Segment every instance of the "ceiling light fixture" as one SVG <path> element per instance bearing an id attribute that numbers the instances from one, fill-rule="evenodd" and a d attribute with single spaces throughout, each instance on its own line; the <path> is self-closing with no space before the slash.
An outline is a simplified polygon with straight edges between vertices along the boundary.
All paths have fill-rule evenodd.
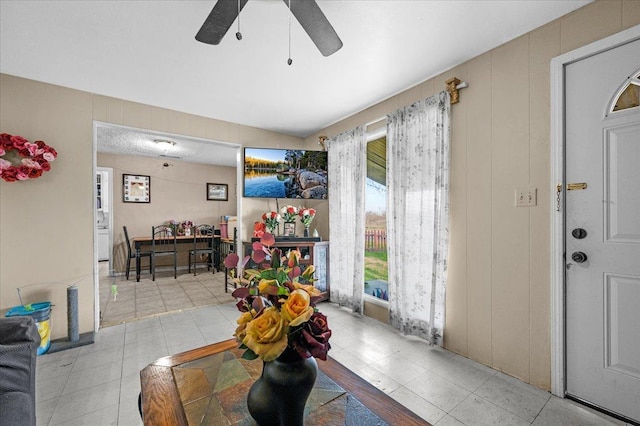
<path id="1" fill-rule="evenodd" d="M 166 139 L 154 139 L 154 141 L 153 142 L 163 147 L 164 148 L 168 148 L 176 145 L 176 142 Z"/>

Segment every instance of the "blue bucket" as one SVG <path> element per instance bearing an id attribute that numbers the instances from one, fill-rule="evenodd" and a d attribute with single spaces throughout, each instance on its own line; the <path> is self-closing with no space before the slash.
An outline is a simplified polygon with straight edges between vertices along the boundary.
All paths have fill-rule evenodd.
<path id="1" fill-rule="evenodd" d="M 31 316 L 36 323 L 41 340 L 40 346 L 37 351 L 37 355 L 41 355 L 47 352 L 50 346 L 51 338 L 50 316 L 51 312 L 51 302 L 41 302 L 25 306 L 31 307 L 28 309 L 24 306 L 17 306 L 12 308 L 6 313 L 6 317 L 17 316 Z"/>

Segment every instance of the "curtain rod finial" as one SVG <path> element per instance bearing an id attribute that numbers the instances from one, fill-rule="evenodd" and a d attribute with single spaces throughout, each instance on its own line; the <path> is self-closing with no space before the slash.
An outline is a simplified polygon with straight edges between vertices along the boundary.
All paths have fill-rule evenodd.
<path id="1" fill-rule="evenodd" d="M 450 96 L 450 104 L 454 104 L 459 102 L 459 95 L 458 88 L 457 86 L 462 82 L 457 78 L 453 77 L 445 81 L 446 86 L 446 90 L 449 92 Z"/>
<path id="2" fill-rule="evenodd" d="M 325 143 L 325 142 L 328 138 L 328 137 L 324 135 L 320 135 L 319 138 L 319 143 L 324 151 L 328 150 L 327 149 Z"/>

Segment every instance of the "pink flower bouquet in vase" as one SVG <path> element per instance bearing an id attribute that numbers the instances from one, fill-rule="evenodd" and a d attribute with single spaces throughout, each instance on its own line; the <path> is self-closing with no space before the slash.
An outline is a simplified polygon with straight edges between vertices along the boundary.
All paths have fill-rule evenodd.
<path id="1" fill-rule="evenodd" d="M 314 218 L 316 214 L 315 209 L 311 208 L 301 207 L 299 211 L 300 220 L 304 226 L 304 237 L 310 237 L 309 231 L 309 227 Z"/>
<path id="2" fill-rule="evenodd" d="M 278 229 L 280 223 L 281 217 L 278 212 L 272 211 L 263 214 L 262 217 L 263 222 L 264 222 L 269 233 L 274 234 L 274 230 Z"/>

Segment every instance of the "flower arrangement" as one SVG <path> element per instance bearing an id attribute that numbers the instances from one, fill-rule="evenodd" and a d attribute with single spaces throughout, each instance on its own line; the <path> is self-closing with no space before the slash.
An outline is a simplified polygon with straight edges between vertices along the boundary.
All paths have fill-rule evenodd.
<path id="1" fill-rule="evenodd" d="M 14 136 L 3 132 L 0 136 L 0 177 L 7 182 L 21 181 L 25 180 L 38 178 L 43 172 L 51 169 L 50 162 L 54 161 L 57 157 L 57 151 L 42 141 L 36 141 L 32 144 L 26 139 L 20 136 Z"/>
<path id="2" fill-rule="evenodd" d="M 164 222 L 163 225 L 169 227 L 171 230 L 173 234 L 174 232 L 176 236 L 179 226 L 179 222 L 175 220 L 171 219 Z"/>
<path id="3" fill-rule="evenodd" d="M 191 229 L 194 225 L 192 221 L 188 220 L 184 220 L 179 224 L 178 229 L 178 233 L 181 234 L 186 235 L 190 235 Z"/>
<path id="4" fill-rule="evenodd" d="M 237 307 L 241 313 L 234 336 L 240 344 L 240 348 L 245 350 L 242 357 L 249 360 L 259 358 L 266 362 L 273 361 L 289 347 L 304 358 L 314 357 L 325 360 L 330 347 L 329 340 L 331 335 L 326 316 L 319 312 L 315 306 L 315 302 L 320 293 L 313 285 L 313 274 L 315 269 L 312 264 L 302 272 L 299 264 L 300 252 L 292 249 L 284 257 L 278 248 L 270 248 L 276 241 L 272 234 L 265 233 L 260 241 L 254 242 L 251 256 L 245 257 L 241 264 L 243 268 L 251 258 L 257 267 L 253 269 L 245 269 L 243 273 L 244 279 L 240 280 L 243 285 L 231 294 L 238 299 Z M 238 267 L 239 257 L 234 253 L 229 253 L 224 262 L 226 267 L 232 269 Z"/>
<path id="5" fill-rule="evenodd" d="M 315 209 L 302 207 L 299 211 L 300 220 L 306 228 L 308 228 L 313 220 L 316 214 L 316 213 Z"/>
<path id="6" fill-rule="evenodd" d="M 297 215 L 298 215 L 298 208 L 294 206 L 290 205 L 288 205 L 283 207 L 280 211 L 285 223 L 294 223 Z"/>
<path id="7" fill-rule="evenodd" d="M 266 226 L 269 232 L 272 233 L 279 225 L 281 218 L 281 217 L 278 213 L 278 212 L 273 211 L 262 214 L 262 219 Z"/>
<path id="8" fill-rule="evenodd" d="M 262 222 L 255 222 L 254 225 L 253 237 L 261 238 L 265 233 L 266 231 L 266 225 Z"/>

